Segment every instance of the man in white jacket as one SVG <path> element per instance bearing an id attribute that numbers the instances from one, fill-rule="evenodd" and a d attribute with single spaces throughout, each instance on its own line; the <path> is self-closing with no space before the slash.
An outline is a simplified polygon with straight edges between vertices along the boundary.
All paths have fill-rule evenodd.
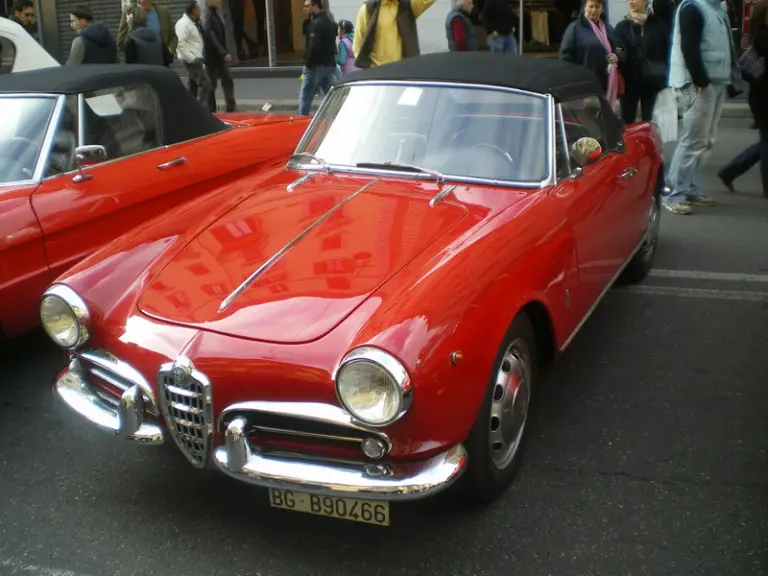
<path id="1" fill-rule="evenodd" d="M 204 45 L 202 28 L 200 23 L 201 15 L 201 9 L 196 1 L 192 1 L 185 9 L 185 13 L 175 25 L 175 31 L 178 39 L 177 56 L 182 63 L 187 73 L 188 79 L 188 88 L 201 104 L 207 108 L 211 85 L 204 66 Z"/>

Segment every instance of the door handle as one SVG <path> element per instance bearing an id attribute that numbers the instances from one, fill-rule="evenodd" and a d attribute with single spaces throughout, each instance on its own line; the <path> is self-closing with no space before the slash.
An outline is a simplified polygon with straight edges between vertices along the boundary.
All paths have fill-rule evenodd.
<path id="1" fill-rule="evenodd" d="M 185 157 L 180 157 L 175 159 L 157 166 L 157 169 L 162 170 L 166 170 L 176 166 L 184 164 L 187 161 Z"/>
<path id="2" fill-rule="evenodd" d="M 618 176 L 623 179 L 624 179 L 633 177 L 638 171 L 635 167 L 631 167 L 626 169 Z"/>

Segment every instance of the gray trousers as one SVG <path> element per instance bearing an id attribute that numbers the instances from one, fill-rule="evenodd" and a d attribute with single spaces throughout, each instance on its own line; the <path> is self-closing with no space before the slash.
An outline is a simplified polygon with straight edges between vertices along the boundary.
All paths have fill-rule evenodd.
<path id="1" fill-rule="evenodd" d="M 183 66 L 186 70 L 188 79 L 187 84 L 190 93 L 206 108 L 208 109 L 211 90 L 211 84 L 207 74 L 202 60 L 197 60 L 191 63 L 182 61 Z"/>

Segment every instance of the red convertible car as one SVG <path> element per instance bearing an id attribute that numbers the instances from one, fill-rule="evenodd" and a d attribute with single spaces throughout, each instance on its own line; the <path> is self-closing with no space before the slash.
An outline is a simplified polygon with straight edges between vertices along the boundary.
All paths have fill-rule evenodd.
<path id="1" fill-rule="evenodd" d="M 616 279 L 641 280 L 651 267 L 657 244 L 663 172 L 660 137 L 651 122 L 624 127 L 601 95 L 600 85 L 587 69 L 558 61 L 485 53 L 430 54 L 348 75 L 329 92 L 286 167 L 258 172 L 186 206 L 184 211 L 142 226 L 101 250 L 54 283 L 41 300 L 40 315 L 50 337 L 69 354 L 69 363 L 55 381 L 55 394 L 83 419 L 124 439 L 149 445 L 172 442 L 196 468 L 215 467 L 232 478 L 267 488 L 272 506 L 382 525 L 390 524 L 390 502 L 427 497 L 449 487 L 481 501 L 498 497 L 510 483 L 520 458 L 531 396 L 540 369 L 565 348 Z"/>
<path id="2" fill-rule="evenodd" d="M 14 336 L 39 324 L 38 300 L 52 280 L 85 256 L 135 226 L 257 168 L 284 164 L 305 130 L 307 121 L 276 115 L 211 115 L 189 94 L 177 74 L 167 68 L 120 65 L 60 67 L 4 75 L 0 85 L 0 336 Z"/>

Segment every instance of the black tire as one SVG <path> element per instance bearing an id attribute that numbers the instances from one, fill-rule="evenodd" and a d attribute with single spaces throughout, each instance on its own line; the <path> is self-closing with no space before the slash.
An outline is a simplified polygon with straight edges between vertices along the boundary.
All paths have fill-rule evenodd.
<path id="1" fill-rule="evenodd" d="M 467 500 L 474 503 L 487 503 L 499 497 L 511 484 L 515 476 L 524 451 L 526 436 L 525 432 L 531 397 L 537 380 L 538 368 L 535 332 L 529 318 L 524 312 L 516 316 L 509 328 L 497 353 L 483 402 L 473 427 L 464 444 L 468 454 L 468 467 L 458 485 L 459 492 Z M 528 397 L 526 407 L 526 418 L 523 422 L 519 439 L 509 462 L 499 467 L 498 462 L 502 455 L 501 451 L 495 449 L 492 445 L 493 410 L 504 404 L 503 400 L 499 402 L 497 380 L 506 365 L 511 369 L 504 373 L 519 374 L 509 363 L 508 354 L 512 350 L 523 359 L 523 368 L 527 373 Z M 514 428 L 518 421 L 513 417 L 506 421 Z M 500 421 L 497 429 L 504 429 Z M 507 395 L 505 387 L 504 398 Z"/>
<path id="2" fill-rule="evenodd" d="M 657 178 L 652 208 L 649 214 L 649 229 L 648 236 L 640 248 L 629 263 L 619 278 L 620 283 L 625 284 L 630 284 L 639 282 L 645 279 L 652 268 L 656 255 L 658 242 L 660 231 L 660 224 L 662 209 L 662 193 L 664 185 L 663 176 L 660 174 Z"/>

